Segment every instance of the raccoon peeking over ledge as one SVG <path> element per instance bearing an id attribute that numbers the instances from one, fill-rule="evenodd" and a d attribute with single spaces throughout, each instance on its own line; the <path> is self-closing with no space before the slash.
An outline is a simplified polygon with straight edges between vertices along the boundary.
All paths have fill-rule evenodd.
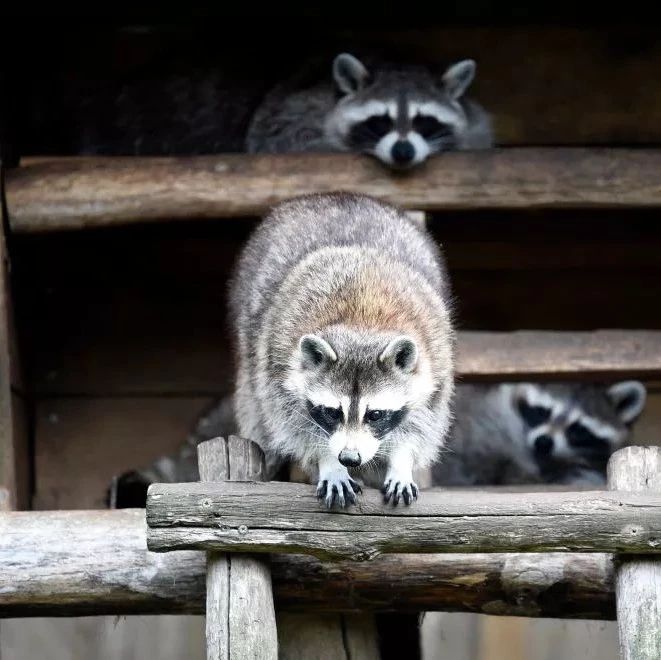
<path id="1" fill-rule="evenodd" d="M 403 211 L 365 196 L 339 193 L 307 196 L 281 203 L 264 219 L 243 250 L 230 291 L 230 309 L 238 360 L 235 412 L 240 435 L 258 442 L 264 451 L 271 475 L 286 459 L 298 463 L 317 484 L 317 495 L 329 506 L 354 504 L 360 489 L 358 477 L 383 488 L 385 501 L 412 503 L 419 494 L 412 475 L 414 469 L 434 462 L 449 427 L 453 377 L 454 342 L 448 299 L 448 281 L 442 257 L 436 245 Z"/>
<path id="2" fill-rule="evenodd" d="M 421 163 L 431 155 L 447 151 L 486 149 L 494 145 L 490 117 L 481 106 L 464 96 L 475 76 L 476 64 L 471 59 L 452 64 L 442 75 L 435 75 L 426 67 L 382 64 L 370 70 L 352 55 L 343 52 L 334 59 L 331 78 L 306 85 L 293 79 L 276 86 L 266 97 L 253 116 L 246 136 L 246 150 L 252 153 L 321 152 L 344 151 L 370 154 L 391 168 L 406 169 Z"/>

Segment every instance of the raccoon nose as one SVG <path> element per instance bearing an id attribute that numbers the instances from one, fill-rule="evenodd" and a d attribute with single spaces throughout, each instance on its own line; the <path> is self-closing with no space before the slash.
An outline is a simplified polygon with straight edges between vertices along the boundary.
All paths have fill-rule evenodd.
<path id="1" fill-rule="evenodd" d="M 392 146 L 391 154 L 394 162 L 398 164 L 403 165 L 410 163 L 415 156 L 415 149 L 412 143 L 407 140 L 399 140 Z"/>
<path id="2" fill-rule="evenodd" d="M 534 445 L 534 449 L 537 456 L 541 457 L 548 456 L 553 452 L 554 443 L 553 438 L 547 435 L 543 435 L 535 439 Z"/>
<path id="3" fill-rule="evenodd" d="M 344 449 L 339 453 L 338 459 L 343 466 L 348 467 L 358 467 L 361 463 L 361 458 L 359 453 L 354 450 Z"/>

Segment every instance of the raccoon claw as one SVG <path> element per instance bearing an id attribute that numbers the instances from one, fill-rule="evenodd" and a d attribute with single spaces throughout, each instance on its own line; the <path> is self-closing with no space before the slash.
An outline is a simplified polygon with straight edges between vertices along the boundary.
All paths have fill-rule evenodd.
<path id="1" fill-rule="evenodd" d="M 356 504 L 356 495 L 362 492 L 360 485 L 348 475 L 341 475 L 320 480 L 317 487 L 316 494 L 317 498 L 325 501 L 326 507 L 330 510 L 336 502 L 342 509 L 350 504 Z"/>
<path id="2" fill-rule="evenodd" d="M 384 503 L 388 503 L 392 500 L 393 506 L 397 506 L 402 498 L 407 506 L 418 499 L 418 486 L 413 482 L 407 482 L 397 481 L 393 478 L 386 481 L 382 487 L 382 491 L 384 495 Z"/>

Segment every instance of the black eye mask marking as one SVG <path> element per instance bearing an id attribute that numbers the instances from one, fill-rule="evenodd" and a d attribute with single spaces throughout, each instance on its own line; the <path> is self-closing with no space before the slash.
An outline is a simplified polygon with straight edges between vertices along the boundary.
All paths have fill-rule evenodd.
<path id="1" fill-rule="evenodd" d="M 414 130 L 427 140 L 436 140 L 448 137 L 453 137 L 454 134 L 450 125 L 440 122 L 434 117 L 426 115 L 417 115 L 413 118 L 412 125 Z"/>
<path id="2" fill-rule="evenodd" d="M 550 409 L 537 405 L 533 406 L 523 399 L 520 399 L 517 404 L 519 412 L 525 423 L 532 428 L 546 423 L 550 418 L 551 413 Z"/>
<path id="3" fill-rule="evenodd" d="M 375 437 L 380 439 L 399 425 L 405 417 L 408 411 L 406 407 L 398 410 L 367 410 L 364 417 L 364 423 L 368 425 Z"/>
<path id="4" fill-rule="evenodd" d="M 310 416 L 319 426 L 329 433 L 331 433 L 340 425 L 343 420 L 343 414 L 341 408 L 335 408 L 324 406 L 316 406 L 308 400 L 307 405 Z"/>
<path id="5" fill-rule="evenodd" d="M 593 433 L 589 428 L 577 421 L 571 424 L 566 430 L 565 433 L 568 443 L 573 447 L 591 452 L 600 453 L 609 451 L 610 445 L 608 440 Z"/>
<path id="6" fill-rule="evenodd" d="M 394 122 L 387 113 L 383 115 L 375 115 L 351 127 L 348 138 L 351 145 L 356 147 L 372 145 L 377 142 L 394 128 Z"/>

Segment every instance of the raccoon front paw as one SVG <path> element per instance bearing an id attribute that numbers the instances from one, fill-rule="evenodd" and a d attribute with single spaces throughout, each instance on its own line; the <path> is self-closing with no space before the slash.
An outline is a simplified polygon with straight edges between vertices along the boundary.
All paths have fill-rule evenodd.
<path id="1" fill-rule="evenodd" d="M 397 475 L 388 475 L 383 485 L 382 490 L 384 497 L 384 503 L 388 504 L 392 498 L 392 506 L 397 506 L 402 498 L 405 504 L 409 505 L 418 498 L 418 486 L 412 481 L 405 478 L 401 478 Z"/>
<path id="2" fill-rule="evenodd" d="M 360 484 L 350 477 L 348 473 L 340 471 L 322 475 L 318 483 L 316 495 L 319 500 L 323 499 L 328 509 L 331 509 L 336 502 L 342 508 L 356 503 L 356 495 L 362 492 Z"/>

